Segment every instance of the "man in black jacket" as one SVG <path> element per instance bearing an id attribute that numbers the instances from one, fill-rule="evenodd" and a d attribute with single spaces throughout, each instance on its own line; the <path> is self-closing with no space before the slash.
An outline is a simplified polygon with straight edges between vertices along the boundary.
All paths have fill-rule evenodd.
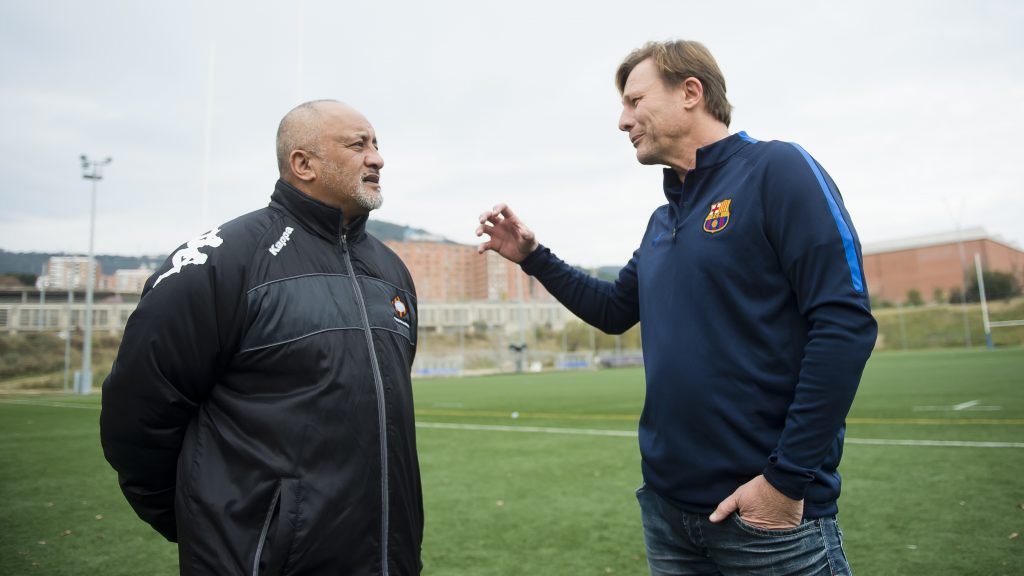
<path id="1" fill-rule="evenodd" d="M 237 218 L 182 245 L 148 281 L 138 307 L 127 323 L 121 348 L 103 388 L 101 436 L 105 457 L 117 471 L 122 490 L 136 513 L 169 540 L 178 542 L 181 574 L 293 574 L 402 575 L 419 573 L 423 523 L 422 497 L 416 448 L 410 371 L 415 352 L 417 318 L 415 289 L 407 269 L 394 253 L 364 230 L 368 213 L 381 205 L 380 171 L 383 165 L 373 127 L 359 112 L 335 100 L 303 103 L 283 117 L 277 134 L 279 178 L 268 207 Z"/>

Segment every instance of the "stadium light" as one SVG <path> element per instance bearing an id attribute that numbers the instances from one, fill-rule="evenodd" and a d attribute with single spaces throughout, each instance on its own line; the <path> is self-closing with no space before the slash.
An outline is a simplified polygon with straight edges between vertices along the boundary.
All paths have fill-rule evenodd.
<path id="1" fill-rule="evenodd" d="M 77 393 L 86 394 L 90 393 L 92 384 L 91 358 L 93 297 L 95 280 L 94 245 L 94 233 L 97 184 L 102 178 L 102 168 L 112 163 L 112 158 L 108 157 L 101 161 L 92 161 L 83 153 L 80 157 L 83 173 L 82 178 L 92 181 L 89 246 L 87 266 L 86 293 L 86 303 L 84 323 L 84 334 L 82 368 Z"/>

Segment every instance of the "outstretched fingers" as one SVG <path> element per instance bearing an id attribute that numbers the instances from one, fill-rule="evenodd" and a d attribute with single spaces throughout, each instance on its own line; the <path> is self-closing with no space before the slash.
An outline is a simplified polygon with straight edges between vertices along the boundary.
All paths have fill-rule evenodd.
<path id="1" fill-rule="evenodd" d="M 489 240 L 478 245 L 477 249 L 480 254 L 487 250 L 492 250 L 514 262 L 520 262 L 538 246 L 532 232 L 521 222 L 513 211 L 504 203 L 498 203 L 491 209 L 480 214 L 478 218 L 479 224 L 475 231 L 477 236 L 489 235 Z"/>
<path id="2" fill-rule="evenodd" d="M 514 217 L 514 215 L 505 203 L 501 203 L 494 206 L 491 210 L 481 213 L 479 220 L 480 224 L 490 223 L 495 225 L 499 224 L 507 218 Z"/>

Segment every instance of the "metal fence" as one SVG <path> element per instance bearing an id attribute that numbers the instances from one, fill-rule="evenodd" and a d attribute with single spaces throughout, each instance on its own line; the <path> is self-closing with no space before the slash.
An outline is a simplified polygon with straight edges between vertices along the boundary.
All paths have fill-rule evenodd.
<path id="1" fill-rule="evenodd" d="M 29 332 L 62 332 L 83 327 L 86 305 L 83 301 L 74 303 L 18 304 L 0 304 L 0 331 L 10 334 Z M 136 303 L 104 303 L 93 305 L 93 331 L 106 331 L 113 334 L 123 331 L 128 318 L 136 307 Z"/>
<path id="2" fill-rule="evenodd" d="M 492 330 L 498 326 L 510 335 L 524 326 L 528 328 L 539 325 L 560 329 L 574 316 L 557 302 L 486 302 L 471 301 L 458 303 L 421 303 L 419 307 L 419 330 L 428 333 L 451 333 L 483 327 Z M 81 326 L 85 308 L 85 302 L 71 303 L 55 301 L 41 304 L 36 302 L 0 303 L 0 330 L 13 334 L 21 332 L 52 332 L 63 331 L 69 326 Z M 124 302 L 112 303 L 105 302 L 93 304 L 93 330 L 106 330 L 115 333 L 123 330 L 128 318 L 136 306 L 137 302 Z"/>

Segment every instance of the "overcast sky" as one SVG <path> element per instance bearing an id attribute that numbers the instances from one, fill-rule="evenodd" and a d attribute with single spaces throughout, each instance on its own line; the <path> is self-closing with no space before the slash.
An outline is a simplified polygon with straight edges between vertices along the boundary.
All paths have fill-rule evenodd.
<path id="1" fill-rule="evenodd" d="M 664 202 L 659 167 L 638 165 L 627 136 L 616 128 L 620 108 L 612 74 L 624 55 L 647 40 L 700 39 L 714 53 L 726 77 L 734 111 L 731 131 L 744 130 L 756 139 L 797 141 L 829 171 L 840 188 L 864 244 L 981 225 L 1017 245 L 1024 243 L 1024 188 L 1019 174 L 1024 154 L 1024 2 L 650 2 L 538 1 L 492 2 L 186 1 L 4 1 L 0 7 L 0 147 L 5 179 L 0 194 L 0 250 L 84 253 L 88 250 L 90 183 L 81 178 L 79 155 L 114 158 L 98 188 L 95 251 L 104 254 L 164 254 L 208 228 L 266 204 L 277 177 L 273 142 L 279 118 L 300 101 L 335 97 L 357 107 L 375 124 L 386 164 L 381 176 L 385 202 L 374 218 L 423 228 L 459 242 L 475 243 L 476 215 L 501 200 L 510 203 L 544 243 L 570 262 L 588 266 L 623 264 L 639 242 L 651 211 Z"/>

